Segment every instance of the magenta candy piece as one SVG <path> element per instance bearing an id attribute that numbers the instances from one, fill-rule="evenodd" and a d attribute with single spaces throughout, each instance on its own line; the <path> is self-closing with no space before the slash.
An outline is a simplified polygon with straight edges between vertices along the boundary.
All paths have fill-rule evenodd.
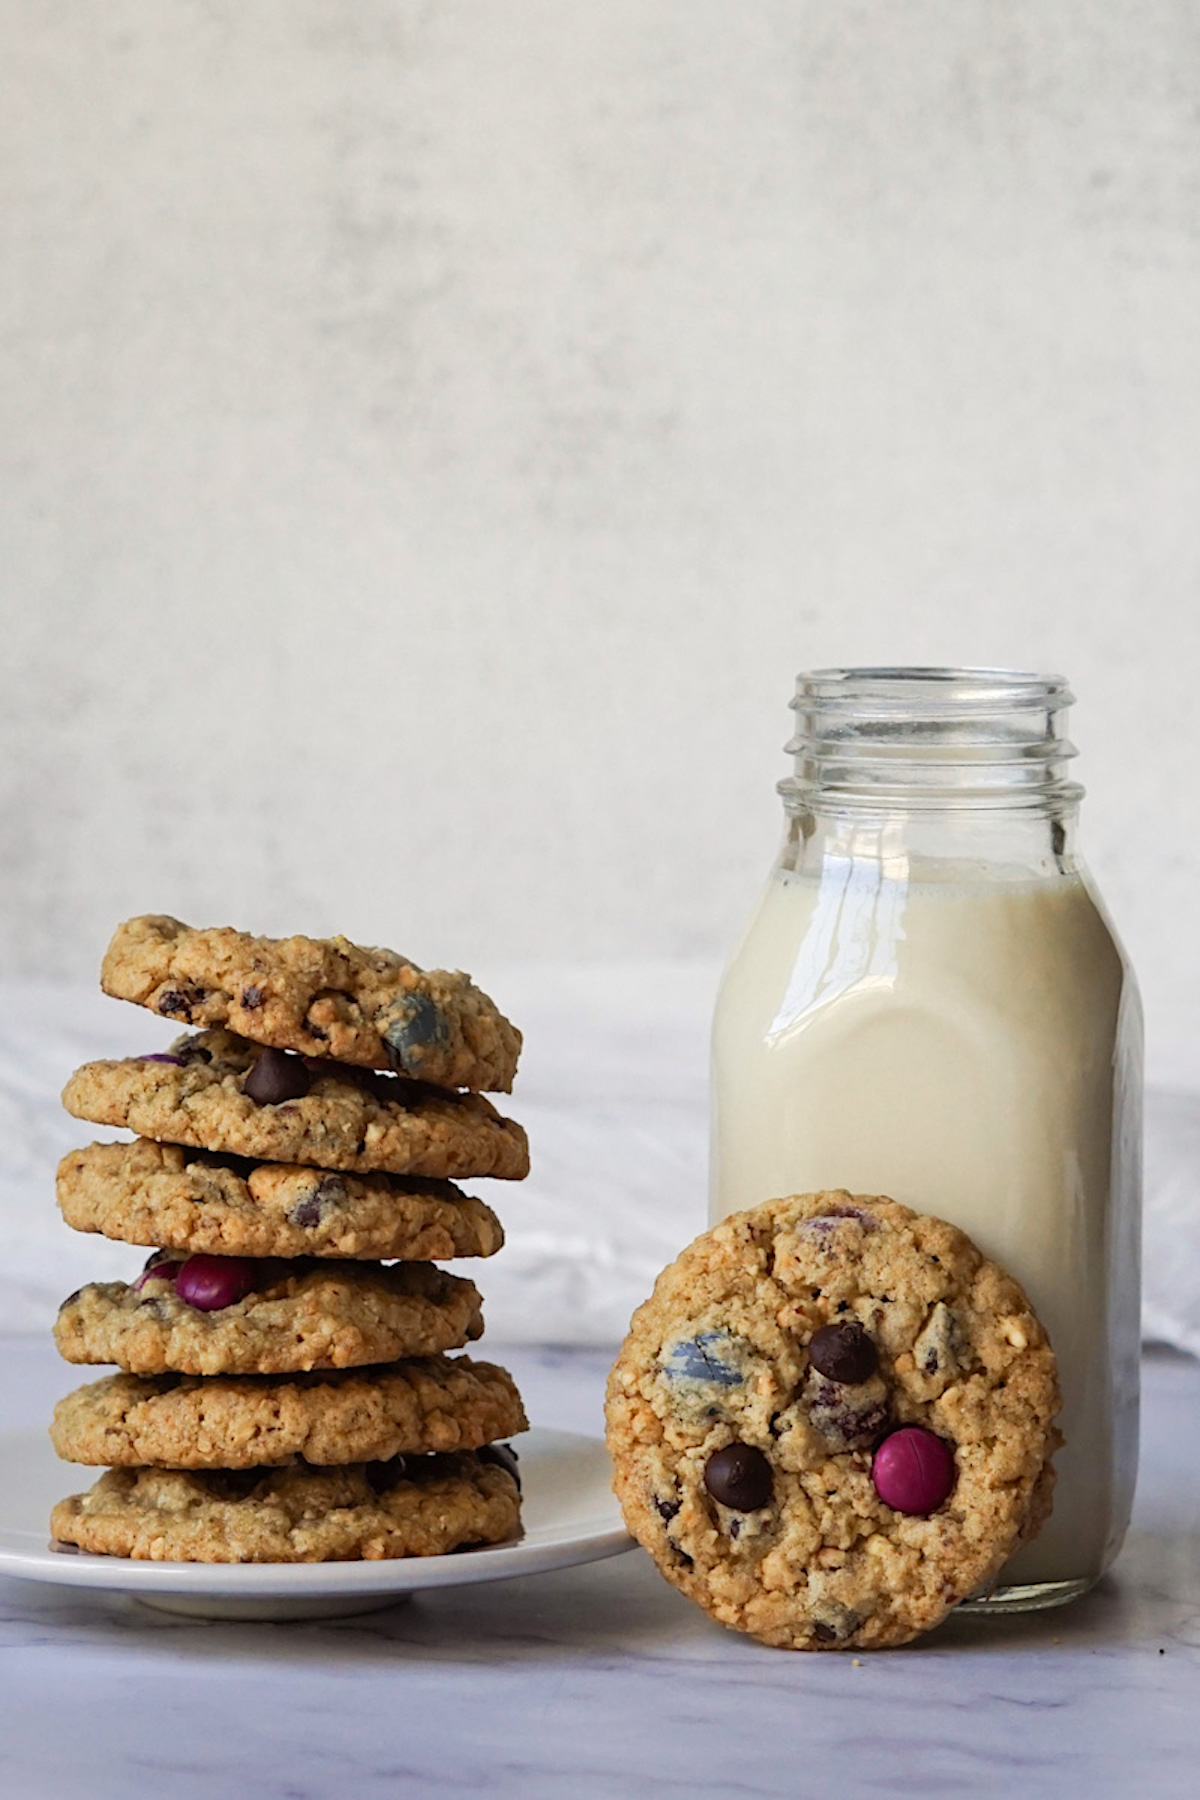
<path id="1" fill-rule="evenodd" d="M 183 1067 L 183 1058 L 167 1053 L 146 1053 L 132 1060 L 159 1062 Z"/>
<path id="2" fill-rule="evenodd" d="M 951 1492 L 955 1478 L 954 1452 L 943 1439 L 920 1427 L 909 1426 L 898 1429 L 887 1436 L 876 1451 L 872 1468 L 872 1478 L 879 1497 L 896 1511 L 910 1515 L 924 1516 L 936 1510 Z"/>
<path id="3" fill-rule="evenodd" d="M 254 1285 L 255 1267 L 252 1261 L 244 1258 L 197 1254 L 187 1258 L 180 1268 L 176 1280 L 176 1296 L 201 1311 L 215 1311 L 234 1304 L 250 1292 Z"/>
<path id="4" fill-rule="evenodd" d="M 142 1272 L 133 1284 L 135 1291 L 139 1291 L 149 1280 L 173 1280 L 180 1265 L 176 1259 L 164 1253 L 156 1253 L 148 1261 Z"/>

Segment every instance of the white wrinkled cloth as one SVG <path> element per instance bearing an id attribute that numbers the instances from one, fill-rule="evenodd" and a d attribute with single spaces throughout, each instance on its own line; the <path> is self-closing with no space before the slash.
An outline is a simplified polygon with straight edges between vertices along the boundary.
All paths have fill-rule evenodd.
<path id="1" fill-rule="evenodd" d="M 483 1293 L 490 1340 L 608 1344 L 620 1336 L 658 1271 L 705 1224 L 707 1145 L 707 1038 L 717 971 L 712 965 L 643 964 L 614 966 L 538 965 L 480 972 L 480 979 L 526 1034 L 516 1094 L 496 1101 L 527 1126 L 534 1170 L 525 1183 L 467 1182 L 497 1209 L 509 1238 L 499 1256 L 469 1266 Z M 165 1048 L 177 1027 L 89 988 L 7 982 L 0 989 L 0 1329 L 50 1328 L 60 1299 L 87 1280 L 127 1277 L 145 1258 L 137 1249 L 67 1230 L 54 1202 L 54 1166 L 67 1149 L 112 1134 L 71 1119 L 60 1107 L 58 1095 L 69 1072 L 85 1059 Z M 1148 1094 L 1144 1334 L 1200 1354 L 1200 1090 L 1182 1084 L 1183 1061 L 1167 1069 L 1174 1085 L 1153 1086 Z"/>

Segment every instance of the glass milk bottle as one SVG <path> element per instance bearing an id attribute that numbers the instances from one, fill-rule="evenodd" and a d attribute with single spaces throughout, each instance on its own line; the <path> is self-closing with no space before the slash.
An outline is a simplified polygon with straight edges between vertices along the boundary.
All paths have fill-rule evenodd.
<path id="1" fill-rule="evenodd" d="M 1074 749 L 1063 733 L 1071 695 L 1063 679 L 1003 671 L 900 668 L 820 671 L 797 680 L 794 775 L 779 784 L 787 821 L 781 853 L 753 919 L 723 978 L 714 1021 L 711 1220 L 784 1194 L 835 1188 L 886 1195 L 957 1224 L 1025 1286 L 1057 1353 L 1064 1400 L 1053 1512 L 1038 1538 L 1010 1560 L 988 1607 L 1056 1605 L 1085 1591 L 1114 1560 L 1127 1527 L 1135 1477 L 1139 1364 L 1141 1016 L 1135 979 L 1075 848 L 1080 789 L 1065 773 Z"/>

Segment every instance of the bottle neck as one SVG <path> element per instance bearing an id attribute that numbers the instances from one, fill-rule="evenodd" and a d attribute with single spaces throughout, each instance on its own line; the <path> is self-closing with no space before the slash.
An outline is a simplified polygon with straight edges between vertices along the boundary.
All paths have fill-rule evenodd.
<path id="1" fill-rule="evenodd" d="M 966 669 L 858 669 L 822 671 L 799 676 L 794 701 L 797 729 L 787 748 L 794 758 L 794 773 L 779 784 L 788 820 L 781 866 L 799 873 L 827 857 L 869 858 L 905 877 L 1029 880 L 1073 873 L 1080 786 L 1066 776 L 1075 749 L 1065 734 L 1065 715 L 1073 697 L 1062 678 Z"/>

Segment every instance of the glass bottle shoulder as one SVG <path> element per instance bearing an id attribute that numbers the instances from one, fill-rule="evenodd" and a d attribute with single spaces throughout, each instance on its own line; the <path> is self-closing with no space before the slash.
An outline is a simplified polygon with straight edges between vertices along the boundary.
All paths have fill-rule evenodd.
<path id="1" fill-rule="evenodd" d="M 1084 871 L 1033 880 L 982 872 L 965 864 L 897 870 L 874 858 L 825 858 L 816 873 L 775 869 L 725 973 L 718 999 L 715 1030 L 776 1039 L 803 1018 L 853 1000 L 857 1012 L 866 1006 L 934 1008 L 994 1019 L 1075 1011 L 1081 991 L 1107 1015 L 1115 1012 L 1125 976 L 1122 954 Z"/>

